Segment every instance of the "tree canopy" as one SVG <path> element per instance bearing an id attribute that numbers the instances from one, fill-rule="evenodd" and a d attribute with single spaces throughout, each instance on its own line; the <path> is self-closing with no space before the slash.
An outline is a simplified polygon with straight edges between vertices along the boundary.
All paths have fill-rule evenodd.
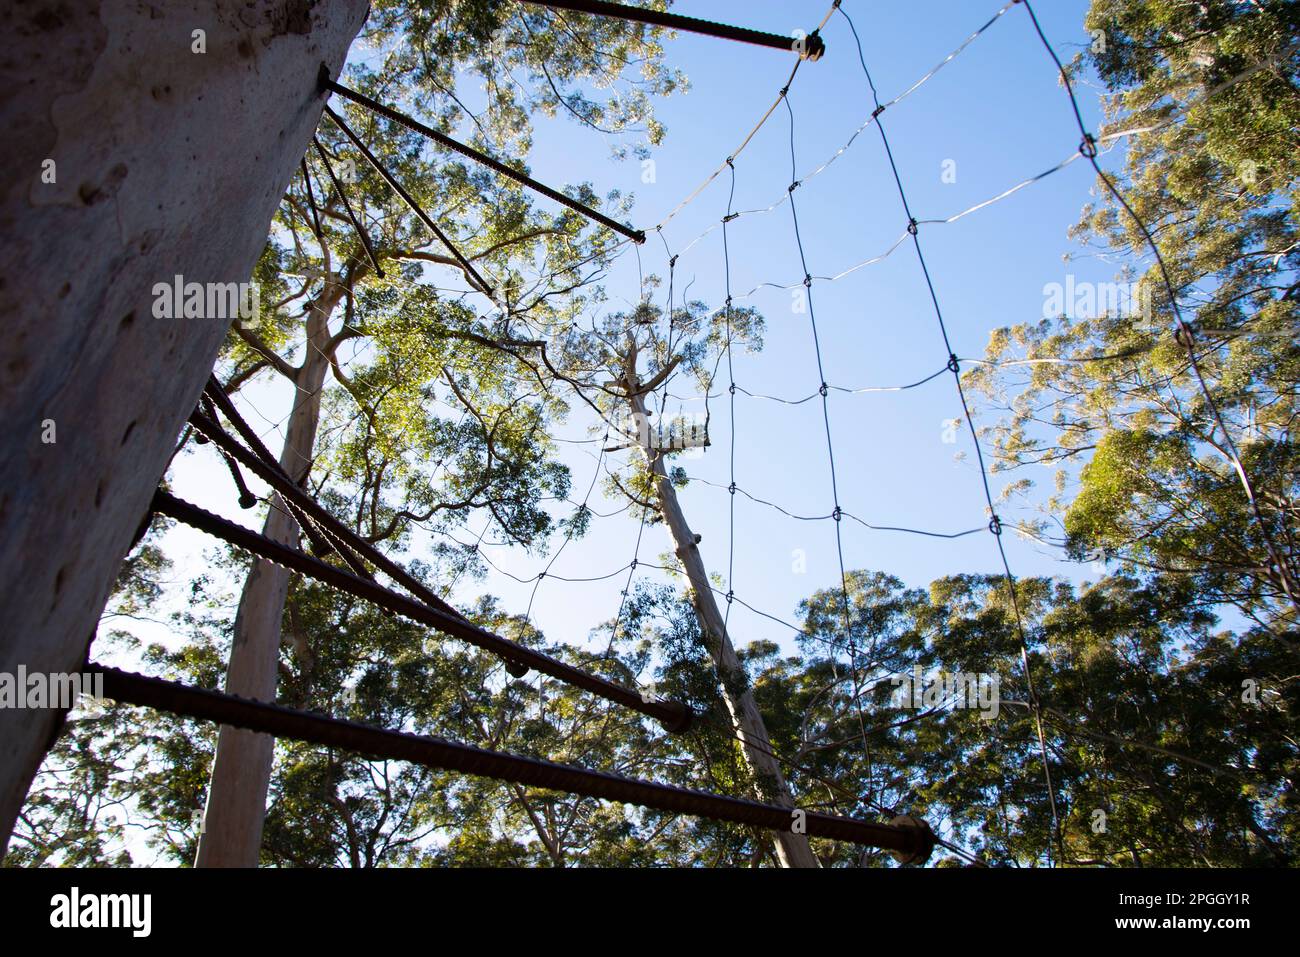
<path id="1" fill-rule="evenodd" d="M 513 677 L 499 660 L 301 575 L 290 575 L 279 620 L 278 701 L 370 724 L 740 797 L 766 791 L 735 730 L 735 700 L 752 695 L 796 806 L 881 821 L 904 813 L 925 818 L 943 840 L 935 865 L 1161 867 L 1294 865 L 1298 839 L 1297 640 L 1300 636 L 1300 452 L 1294 432 L 1300 359 L 1300 6 L 1281 0 L 1093 0 L 1084 25 L 1095 41 L 1068 69 L 1101 81 L 1106 123 L 1099 136 L 1123 202 L 1101 187 L 1070 235 L 1116 260 L 1146 308 L 1016 323 L 992 332 L 984 361 L 962 373 L 981 403 L 994 470 L 1039 516 L 1013 529 L 1094 568 L 1085 579 L 951 574 L 916 588 L 882 569 L 849 569 L 842 586 L 805 595 L 789 647 L 762 640 L 737 649 L 738 668 L 725 674 L 679 541 L 661 579 L 640 581 L 583 642 L 550 633 L 488 593 L 463 611 L 476 624 L 615 682 L 688 703 L 700 717 L 682 736 L 548 677 Z M 537 203 L 517 184 L 434 147 L 403 126 L 348 105 L 345 119 L 501 294 L 485 303 L 462 266 L 329 121 L 280 208 L 256 275 L 266 310 L 233 330 L 216 369 L 232 393 L 274 376 L 292 383 L 302 480 L 336 516 L 440 594 L 484 572 L 483 552 L 449 537 L 419 553 L 416 532 L 447 536 L 484 515 L 483 531 L 535 553 L 584 534 L 592 514 L 557 453 L 557 425 L 581 409 L 602 447 L 650 447 L 634 415 L 672 375 L 692 376 L 707 395 L 729 350 L 762 348 L 765 320 L 758 310 L 666 297 L 652 275 L 626 310 L 606 311 L 602 275 L 617 242 L 572 211 Z M 284 741 L 276 743 L 260 862 L 275 866 L 770 866 L 780 859 L 765 832 Z M 473 0 L 378 0 L 347 82 L 525 170 L 539 115 L 615 135 L 619 156 L 663 138 L 653 102 L 686 86 L 666 60 L 659 30 L 526 4 Z M 5 865 L 108 865 L 194 861 L 217 729 L 164 714 L 112 706 L 74 712 L 30 794 Z M 100 641 L 152 671 L 205 687 L 219 687 L 238 635 L 234 598 L 253 566 L 245 553 L 217 547 L 170 622 L 180 642 L 142 644 L 128 624 L 156 604 L 174 571 L 157 522 L 123 567 Z M 605 468 L 605 488 L 642 527 L 665 520 L 673 490 L 691 483 L 671 445 L 620 471 Z M 822 866 L 894 866 L 889 854 L 818 838 L 810 843 Z M 570 196 L 608 211 L 626 210 L 626 197 L 571 183 Z M 1036 464 L 1055 470 L 1046 496 L 1027 475 Z M 371 242 L 381 277 L 350 219 L 354 212 Z M 482 84 L 472 104 L 461 76 Z"/>

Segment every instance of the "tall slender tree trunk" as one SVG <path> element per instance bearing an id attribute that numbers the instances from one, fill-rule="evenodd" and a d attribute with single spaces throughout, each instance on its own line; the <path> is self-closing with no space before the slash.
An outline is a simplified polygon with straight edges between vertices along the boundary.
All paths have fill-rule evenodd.
<path id="1" fill-rule="evenodd" d="M 742 747 L 742 753 L 764 799 L 793 808 L 794 802 L 778 761 L 774 756 L 765 723 L 749 689 L 745 671 L 732 643 L 714 597 L 694 535 L 685 518 L 672 483 L 667 474 L 662 451 L 654 447 L 643 397 L 635 370 L 629 367 L 623 378 L 638 431 L 640 445 L 653 471 L 660 512 L 673 538 L 676 554 L 683 564 L 690 587 L 690 598 L 718 676 L 724 700 Z M 819 867 L 820 863 L 812 852 L 805 834 L 792 831 L 774 831 L 776 850 L 782 867 Z"/>
<path id="2" fill-rule="evenodd" d="M 147 4 L 97 0 L 28 0 L 0 6 L 0 110 L 5 174 L 0 187 L 0 507 L 0 672 L 75 673 L 85 660 L 97 619 L 185 420 L 203 387 L 232 317 L 162 318 L 155 315 L 155 283 L 247 281 L 264 245 L 272 216 L 320 118 L 316 76 L 322 60 L 336 73 L 365 17 L 367 0 L 152 0 Z M 57 709 L 0 708 L 0 852 L 5 845 L 34 773 L 63 718 Z"/>
<path id="3" fill-rule="evenodd" d="M 258 860 L 275 745 L 273 736 L 222 725 L 219 735 L 196 860 L 199 867 L 256 867 Z M 282 625 L 290 578 L 288 569 L 257 558 L 245 580 L 236 617 L 226 680 L 226 692 L 260 701 L 275 701 Z M 329 317 L 343 293 L 340 285 L 331 283 L 309 309 L 306 355 L 294 381 L 293 406 L 280 459 L 280 466 L 301 485 L 310 472 L 320 415 L 321 392 L 329 367 Z M 300 528 L 276 493 L 264 523 L 263 535 L 291 547 L 299 547 Z"/>

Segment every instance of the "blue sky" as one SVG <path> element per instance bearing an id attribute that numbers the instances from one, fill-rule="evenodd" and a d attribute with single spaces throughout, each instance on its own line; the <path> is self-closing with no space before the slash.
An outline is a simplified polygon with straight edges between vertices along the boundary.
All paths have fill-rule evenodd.
<path id="1" fill-rule="evenodd" d="M 917 219 L 946 218 L 1055 165 L 1074 152 L 1079 141 L 1066 98 L 1023 10 L 1012 7 L 992 28 L 883 118 Z M 634 224 L 657 224 L 734 149 L 772 102 L 793 64 L 780 52 L 682 34 L 667 54 L 691 79 L 691 92 L 657 106 L 669 134 L 654 154 L 655 183 L 643 183 L 639 163 L 610 161 L 600 136 L 556 123 L 538 127 L 533 172 L 546 183 L 585 177 L 598 188 L 635 192 Z M 985 525 L 984 497 L 967 432 L 946 443 L 944 422 L 961 415 L 954 384 L 947 374 L 919 388 L 897 393 L 831 394 L 830 416 L 842 508 L 871 523 L 953 532 Z M 990 328 L 1041 317 L 1044 284 L 1075 274 L 1109 281 L 1115 267 L 1090 261 L 1065 266 L 1066 231 L 1090 197 L 1091 171 L 1080 163 L 952 225 L 922 226 L 921 238 L 958 355 L 981 356 Z M 820 400 L 790 406 L 741 396 L 731 423 L 725 401 L 714 401 L 710 451 L 676 463 L 713 485 L 693 482 L 680 496 L 710 572 L 725 573 L 729 554 L 727 445 L 735 427 L 737 486 L 800 515 L 828 515 L 834 508 Z M 906 243 L 884 261 L 811 289 L 828 383 L 854 388 L 912 383 L 944 367 L 947 356 L 914 252 Z M 837 161 L 794 193 L 810 272 L 829 277 L 889 249 L 907 226 L 878 135 L 869 127 Z M 733 590 L 747 602 L 789 621 L 800 598 L 839 581 L 832 521 L 799 522 L 738 495 Z M 884 102 L 911 86 L 993 14 L 998 3 L 847 4 Z M 846 21 L 837 14 L 826 27 L 827 56 L 801 67 L 790 90 L 800 176 L 833 155 L 872 113 L 868 90 Z M 947 573 L 997 570 L 997 549 L 987 531 L 954 541 L 870 530 L 846 521 L 842 527 L 847 567 L 886 570 L 917 587 Z M 736 381 L 749 390 L 799 399 L 820 385 L 808 313 L 794 313 L 791 291 L 765 288 L 746 300 L 768 319 L 765 350 L 735 357 Z M 742 216 L 729 226 L 734 296 L 763 283 L 795 284 L 803 277 L 788 204 L 769 213 Z M 736 161 L 736 210 L 767 208 L 790 184 L 789 115 L 780 107 Z M 542 582 L 532 615 L 551 637 L 580 640 L 592 625 L 613 615 L 624 576 L 597 583 Z M 638 524 L 622 516 L 595 521 L 589 536 L 568 546 L 551 574 L 586 578 L 618 569 L 632 558 Z M 641 249 L 640 269 L 666 278 L 668 253 L 682 249 L 725 214 L 729 182 L 725 172 Z M 825 6 L 780 4 L 682 3 L 679 12 L 782 32 L 815 26 Z M 715 306 L 724 299 L 722 236 L 717 228 L 678 259 L 674 285 Z M 1016 574 L 1088 573 L 1040 547 L 1006 536 Z M 1082 44 L 1084 2 L 1043 4 L 1044 27 L 1057 44 Z M 734 640 L 789 639 L 793 633 L 737 607 L 732 614 Z M 636 298 L 638 262 L 626 254 L 609 276 L 610 309 Z M 544 562 L 501 547 L 487 552 L 499 566 L 528 579 Z M 510 609 L 526 607 L 532 588 L 494 574 L 487 584 Z M 597 466 L 592 456 L 568 454 L 578 498 Z M 670 550 L 665 530 L 653 526 L 642 541 L 642 562 Z M 944 182 L 945 160 L 955 163 L 956 182 Z M 581 438 L 576 419 L 561 435 Z M 682 411 L 699 410 L 703 403 L 683 401 Z M 683 378 L 674 394 L 693 394 Z M 623 503 L 594 501 L 603 512 Z"/>
<path id="2" fill-rule="evenodd" d="M 921 231 L 920 236 L 955 350 L 962 357 L 981 357 L 991 328 L 1042 318 L 1045 285 L 1067 279 L 1112 281 L 1118 266 L 1092 258 L 1065 264 L 1063 254 L 1079 251 L 1066 234 L 1091 196 L 1092 171 L 1081 161 L 953 224 L 931 225 L 1059 164 L 1077 149 L 1079 139 L 1067 98 L 1023 8 L 1012 6 L 985 34 L 882 118 Z M 690 92 L 655 104 L 668 136 L 652 153 L 655 182 L 645 183 L 638 160 L 614 161 L 606 138 L 563 117 L 537 120 L 531 166 L 536 178 L 555 186 L 587 180 L 601 195 L 615 189 L 636 194 L 632 222 L 647 229 L 660 221 L 731 153 L 771 104 L 794 64 L 791 54 L 684 33 L 667 45 L 667 59 L 690 77 Z M 984 497 L 968 431 L 946 426 L 962 412 L 951 375 L 904 392 L 832 393 L 829 406 L 841 506 L 868 523 L 955 532 L 986 525 Z M 680 496 L 710 572 L 725 573 L 729 551 L 727 446 L 735 429 L 737 486 L 800 515 L 828 515 L 834 506 L 820 400 L 788 406 L 740 395 L 732 423 L 725 400 L 712 402 L 711 450 L 676 462 L 697 478 Z M 835 282 L 815 281 L 812 295 L 827 383 L 853 389 L 913 383 L 941 369 L 948 358 L 911 243 Z M 907 225 L 877 131 L 868 127 L 837 160 L 794 193 L 810 273 L 831 277 L 892 247 Z M 791 622 L 799 599 L 839 582 L 833 522 L 796 520 L 737 495 L 733 589 L 740 599 Z M 845 2 L 883 102 L 911 87 L 1000 8 L 999 0 L 924 0 L 903 4 Z M 552 639 L 583 643 L 594 626 L 613 617 L 626 574 L 581 584 L 555 579 L 599 577 L 628 565 L 639 525 L 621 514 L 593 520 L 589 535 L 568 545 L 537 592 L 531 617 Z M 836 13 L 823 32 L 828 54 L 801 67 L 788 95 L 796 123 L 797 168 L 801 177 L 837 152 L 872 113 L 871 99 L 846 20 Z M 918 588 L 947 573 L 1000 571 L 995 542 L 987 531 L 953 540 L 871 530 L 846 520 L 842 529 L 846 567 L 888 571 Z M 802 399 L 820 385 L 808 312 L 794 312 L 791 291 L 764 287 L 742 301 L 767 317 L 766 347 L 761 353 L 735 356 L 736 382 L 751 391 Z M 788 203 L 769 213 L 743 215 L 729 226 L 733 296 L 765 283 L 796 284 L 803 276 Z M 667 278 L 669 257 L 722 219 L 729 183 L 725 172 L 640 249 L 623 254 L 606 279 L 611 312 L 637 301 L 639 270 Z M 736 161 L 735 210 L 762 209 L 783 196 L 791 180 L 789 116 L 780 106 Z M 779 32 L 813 28 L 826 11 L 825 3 L 681 1 L 677 12 Z M 261 516 L 238 511 L 224 470 L 208 446 L 178 459 L 172 477 L 177 494 L 251 525 Z M 722 233 L 716 229 L 679 256 L 674 285 L 716 307 L 724 299 Z M 1096 572 L 1009 532 L 1003 538 L 1015 574 L 1096 578 Z M 1082 24 L 1086 0 L 1042 0 L 1036 11 L 1063 60 L 1089 41 Z M 258 385 L 240 400 L 250 419 L 276 451 L 291 397 L 283 386 Z M 462 606 L 490 591 L 512 612 L 526 609 L 534 586 L 494 573 L 459 585 L 453 599 Z M 730 616 L 735 643 L 773 639 L 792 649 L 792 632 L 738 607 Z M 199 568 L 212 541 L 180 528 L 167 538 L 181 579 Z M 561 445 L 561 456 L 573 471 L 573 498 L 582 498 L 597 467 L 594 445 Z M 548 557 L 489 545 L 485 553 L 499 567 L 527 580 L 545 567 Z M 651 526 L 643 538 L 639 559 L 653 563 L 671 548 L 664 528 Z M 672 389 L 685 413 L 703 409 L 684 377 Z M 587 439 L 589 420 L 576 412 L 555 434 Z M 1096 90 L 1079 90 L 1090 129 L 1097 126 Z M 1026 504 L 1001 506 L 1004 523 L 1029 517 Z M 623 506 L 595 492 L 590 505 L 601 513 Z M 483 524 L 476 515 L 459 539 L 471 541 Z M 1031 478 L 1048 488 L 1053 474 L 1044 468 Z M 140 634 L 162 639 L 167 631 L 145 626 Z"/>

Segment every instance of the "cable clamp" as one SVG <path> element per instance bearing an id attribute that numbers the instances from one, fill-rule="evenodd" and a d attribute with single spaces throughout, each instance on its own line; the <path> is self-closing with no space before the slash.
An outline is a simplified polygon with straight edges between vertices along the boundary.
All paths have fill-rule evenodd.
<path id="1" fill-rule="evenodd" d="M 729 590 L 725 597 L 728 604 L 732 603 L 734 599 L 734 592 Z"/>
<path id="2" fill-rule="evenodd" d="M 955 353 L 950 353 L 947 365 L 947 369 L 955 374 L 959 373 L 960 369 L 958 358 Z"/>
<path id="3" fill-rule="evenodd" d="M 787 85 L 782 87 L 779 93 L 780 97 L 784 97 L 788 95 L 789 86 Z"/>
<path id="4" fill-rule="evenodd" d="M 876 119 L 885 111 L 886 107 L 883 105 L 878 105 L 874 110 L 870 117 L 874 120 Z"/>
<path id="5" fill-rule="evenodd" d="M 916 236 L 918 232 L 918 221 L 914 218 L 910 218 L 907 230 L 912 236 Z"/>
<path id="6" fill-rule="evenodd" d="M 1097 142 L 1091 133 L 1085 133 L 1083 139 L 1079 147 L 1079 151 L 1085 157 L 1089 159 L 1095 158 L 1098 154 Z"/>
<path id="7" fill-rule="evenodd" d="M 724 224 L 729 222 L 739 217 L 740 213 L 739 212 L 730 213 L 725 215 L 722 221 Z"/>
<path id="8" fill-rule="evenodd" d="M 737 492 L 737 486 L 734 481 L 730 483 L 728 489 L 729 493 L 733 495 Z"/>
<path id="9" fill-rule="evenodd" d="M 832 513 L 832 518 L 837 522 L 841 521 L 842 515 L 843 514 L 841 508 L 837 505 L 834 509 Z"/>
<path id="10" fill-rule="evenodd" d="M 803 284 L 806 288 L 810 288 L 812 282 L 812 278 L 810 274 L 806 274 L 803 280 Z"/>
<path id="11" fill-rule="evenodd" d="M 629 568 L 634 570 L 638 564 L 638 560 L 635 558 L 633 558 L 630 563 Z"/>
<path id="12" fill-rule="evenodd" d="M 998 516 L 994 514 L 989 523 L 988 528 L 995 536 L 1000 536 L 1002 533 L 1002 524 Z"/>
<path id="13" fill-rule="evenodd" d="M 673 255 L 670 260 L 669 264 L 671 269 L 675 266 L 678 260 L 678 255 Z"/>
<path id="14" fill-rule="evenodd" d="M 731 395 L 735 394 L 737 389 L 736 385 L 733 381 L 729 386 L 728 390 Z"/>
<path id="15" fill-rule="evenodd" d="M 814 62 L 820 60 L 825 52 L 825 45 L 820 36 L 820 28 L 815 28 L 806 38 L 801 46 L 798 40 L 793 43 L 791 48 L 799 53 L 801 59 Z"/>
<path id="16" fill-rule="evenodd" d="M 537 576 L 538 580 L 544 579 L 546 577 L 546 573 L 547 572 L 543 571 L 539 572 Z"/>
<path id="17" fill-rule="evenodd" d="M 734 161 L 733 163 L 734 157 L 732 156 L 728 156 L 725 161 L 726 165 L 734 170 Z"/>
<path id="18" fill-rule="evenodd" d="M 819 391 L 820 395 L 824 398 L 828 395 L 828 385 L 826 382 L 822 382 L 820 386 Z"/>
<path id="19" fill-rule="evenodd" d="M 795 180 L 788 188 L 788 193 L 792 193 L 801 185 L 801 181 Z"/>

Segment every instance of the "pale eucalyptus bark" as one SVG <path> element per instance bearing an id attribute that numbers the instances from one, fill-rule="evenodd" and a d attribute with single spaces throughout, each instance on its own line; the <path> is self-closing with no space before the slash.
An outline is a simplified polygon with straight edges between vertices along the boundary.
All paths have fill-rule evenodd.
<path id="1" fill-rule="evenodd" d="M 258 861 L 275 744 L 272 736 L 222 725 L 219 734 L 195 865 L 202 867 L 255 867 Z M 256 558 L 245 580 L 237 612 L 225 686 L 227 693 L 266 702 L 275 701 L 284 613 L 291 573 L 279 565 Z M 295 370 L 293 405 L 279 462 L 283 469 L 301 485 L 310 473 L 320 416 L 321 393 L 330 365 L 331 344 L 328 320 L 343 294 L 341 285 L 334 283 L 309 305 L 306 353 L 302 365 Z M 277 493 L 273 495 L 262 533 L 275 541 L 297 549 L 301 530 Z"/>
<path id="2" fill-rule="evenodd" d="M 176 437 L 204 387 L 230 320 L 155 318 L 153 287 L 178 275 L 200 283 L 247 282 L 266 240 L 271 219 L 319 120 L 323 99 L 316 94 L 316 75 L 322 61 L 336 74 L 366 14 L 367 0 L 152 0 L 146 3 L 99 0 L 29 0 L 0 7 L 0 111 L 5 173 L 0 186 L 0 485 L 0 671 L 74 672 L 80 668 L 120 564 L 168 462 Z M 51 709 L 0 709 L 0 851 L 62 715 Z M 193 30 L 205 30 L 206 53 L 193 52 Z M 45 421 L 54 422 L 55 443 L 42 442 Z"/>
<path id="3" fill-rule="evenodd" d="M 794 809 L 794 801 L 772 747 L 765 723 L 753 697 L 742 662 L 736 652 L 715 599 L 694 534 L 688 524 L 664 462 L 663 450 L 655 447 L 644 402 L 645 386 L 640 383 L 635 370 L 635 348 L 630 346 L 627 366 L 620 384 L 627 390 L 628 402 L 638 427 L 638 442 L 653 474 L 658 508 L 674 542 L 675 552 L 687 576 L 690 600 L 695 611 L 707 649 L 716 670 L 722 694 L 746 764 L 755 780 L 762 799 Z M 792 830 L 772 832 L 778 859 L 782 867 L 821 867 L 805 835 Z"/>

